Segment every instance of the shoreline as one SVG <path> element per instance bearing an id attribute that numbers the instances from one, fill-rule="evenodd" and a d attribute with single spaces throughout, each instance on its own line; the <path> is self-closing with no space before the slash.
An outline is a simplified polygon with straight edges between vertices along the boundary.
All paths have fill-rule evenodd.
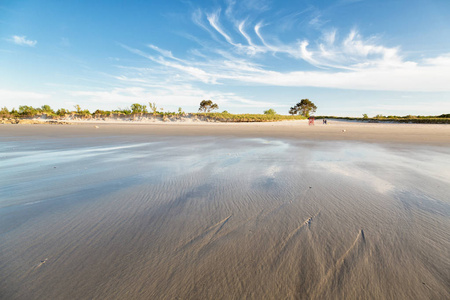
<path id="1" fill-rule="evenodd" d="M 170 113 L 166 114 L 142 113 L 137 113 L 128 115 L 124 114 L 98 115 L 99 114 L 87 115 L 72 114 L 63 116 L 48 115 L 44 113 L 39 115 L 29 116 L 7 116 L 3 115 L 0 120 L 0 124 L 40 124 L 44 123 L 59 124 L 84 123 L 142 123 L 146 124 L 161 123 L 166 124 L 177 123 L 264 123 L 301 121 L 306 122 L 308 118 L 297 115 L 285 115 L 240 114 L 216 113 L 187 113 L 180 114 Z M 365 124 L 370 123 L 393 124 L 450 124 L 450 114 L 443 114 L 439 116 L 395 116 L 366 118 L 350 117 L 324 116 L 311 116 L 319 122 L 322 120 L 351 122 L 355 122 Z"/>
<path id="2" fill-rule="evenodd" d="M 313 126 L 308 126 L 307 120 L 268 122 L 250 122 L 246 123 L 238 122 L 204 122 L 200 121 L 192 122 L 129 122 L 83 121 L 71 122 L 70 126 L 55 126 L 55 124 L 0 124 L 0 138 L 14 139 L 16 137 L 32 138 L 47 137 L 88 137 L 132 135 L 165 136 L 205 136 L 251 138 L 280 138 L 314 140 L 343 141 L 354 141 L 380 143 L 398 143 L 446 146 L 450 145 L 450 126 L 443 124 L 415 124 L 393 123 L 365 123 L 352 121 L 330 120 L 326 126 L 319 121 Z"/>

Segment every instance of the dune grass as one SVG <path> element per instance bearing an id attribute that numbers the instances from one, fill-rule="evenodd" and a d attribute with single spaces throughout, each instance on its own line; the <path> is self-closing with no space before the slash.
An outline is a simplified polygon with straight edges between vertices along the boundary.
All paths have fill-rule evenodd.
<path id="1" fill-rule="evenodd" d="M 362 117 L 364 118 L 350 117 L 322 116 L 317 116 L 316 119 L 336 119 L 343 120 L 360 121 L 374 123 L 384 122 L 407 123 L 435 124 L 450 124 L 450 114 L 443 114 L 438 116 L 414 116 L 410 115 L 406 116 L 386 116 L 378 115 L 372 118 L 370 118 Z"/>
<path id="2" fill-rule="evenodd" d="M 221 113 L 193 113 L 188 115 L 196 117 L 201 120 L 209 121 L 232 122 L 269 122 L 289 120 L 303 120 L 307 118 L 299 115 L 290 115 L 268 114 L 233 114 L 226 112 Z"/>

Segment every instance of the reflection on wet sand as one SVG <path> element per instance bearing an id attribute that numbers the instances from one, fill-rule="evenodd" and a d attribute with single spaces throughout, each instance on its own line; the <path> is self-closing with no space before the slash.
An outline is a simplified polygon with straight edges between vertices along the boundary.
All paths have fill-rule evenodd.
<path id="1" fill-rule="evenodd" d="M 450 183 L 450 150 L 436 147 L 367 144 L 354 142 L 324 142 L 266 138 L 161 137 L 121 137 L 98 139 L 83 138 L 76 143 L 55 139 L 29 142 L 21 140 L 4 142 L 1 150 L 2 164 L 8 167 L 0 170 L 2 181 L 0 209 L 0 299 L 82 299 L 86 298 L 207 299 L 266 298 L 333 299 L 371 298 L 406 299 L 445 299 L 450 297 Z M 12 155 L 11 148 L 21 149 Z"/>

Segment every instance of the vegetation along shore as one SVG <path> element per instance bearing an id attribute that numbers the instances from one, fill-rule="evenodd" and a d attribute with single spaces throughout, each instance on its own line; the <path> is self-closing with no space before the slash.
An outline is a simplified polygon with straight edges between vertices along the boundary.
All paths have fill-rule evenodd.
<path id="1" fill-rule="evenodd" d="M 289 115 L 278 114 L 274 109 L 265 110 L 262 114 L 233 114 L 225 110 L 221 112 L 213 112 L 219 109 L 218 105 L 210 100 L 204 100 L 200 102 L 199 111 L 194 113 L 185 113 L 181 107 L 176 112 L 164 111 L 163 108 L 158 109 L 155 103 L 149 103 L 147 110 L 147 105 L 135 103 L 128 108 L 119 108 L 115 110 L 104 110 L 98 109 L 92 112 L 86 109 L 82 109 L 79 105 L 75 105 L 73 110 L 62 108 L 55 110 L 48 105 L 43 105 L 40 107 L 35 107 L 23 105 L 17 109 L 13 108 L 10 110 L 4 106 L 0 111 L 0 123 L 23 124 L 37 124 L 42 122 L 63 124 L 71 121 L 98 120 L 140 121 L 140 120 L 169 122 L 174 121 L 193 121 L 216 122 L 271 122 L 291 120 L 302 120 L 308 118 L 315 112 L 317 107 L 308 99 L 303 99 L 298 103 L 289 109 Z M 336 119 L 377 123 L 382 122 L 411 123 L 450 124 L 450 114 L 443 114 L 436 116 L 415 116 L 411 115 L 403 116 L 385 116 L 381 114 L 371 117 L 364 113 L 362 117 L 317 116 L 315 116 L 316 119 Z"/>

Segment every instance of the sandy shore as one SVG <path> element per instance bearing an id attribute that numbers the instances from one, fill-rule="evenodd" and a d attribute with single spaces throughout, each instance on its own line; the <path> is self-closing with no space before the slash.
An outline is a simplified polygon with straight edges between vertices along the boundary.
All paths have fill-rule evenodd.
<path id="1" fill-rule="evenodd" d="M 449 127 L 444 125 L 368 124 L 332 122 L 311 127 L 301 122 L 252 124 L 203 124 L 139 125 L 120 124 L 38 125 L 0 125 L 0 299 L 450 299 L 450 166 Z"/>
<path id="2" fill-rule="evenodd" d="M 445 124 L 401 124 L 367 123 L 329 120 L 326 126 L 317 121 L 315 126 L 308 126 L 306 121 L 290 121 L 259 123 L 240 123 L 178 122 L 129 123 L 81 122 L 68 126 L 46 125 L 0 125 L 0 136 L 13 138 L 22 136 L 31 138 L 43 136 L 50 137 L 65 137 L 127 135 L 176 136 L 214 136 L 291 138 L 313 140 L 323 140 L 404 143 L 439 145 L 450 145 L 450 126 Z"/>

